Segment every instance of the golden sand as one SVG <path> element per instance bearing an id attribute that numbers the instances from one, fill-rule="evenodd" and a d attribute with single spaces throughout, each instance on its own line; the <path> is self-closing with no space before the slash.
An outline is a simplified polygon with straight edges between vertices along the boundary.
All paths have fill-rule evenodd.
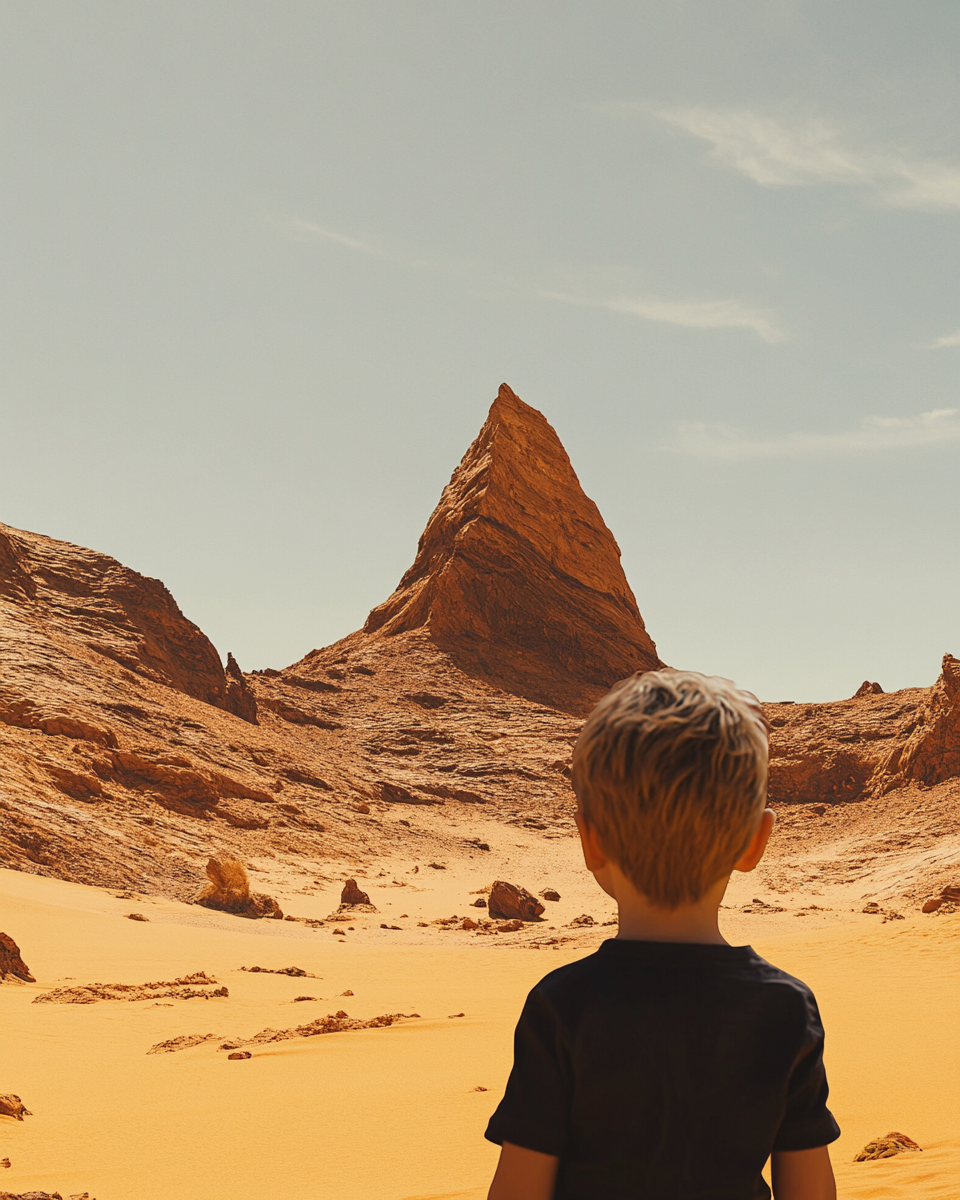
<path id="1" fill-rule="evenodd" d="M 363 942 L 285 922 L 244 921 L 169 901 L 121 902 L 99 889 L 2 870 L 0 926 L 15 937 L 38 982 L 0 986 L 0 1091 L 18 1093 L 34 1115 L 22 1122 L 0 1120 L 0 1154 L 13 1164 L 0 1175 L 0 1188 L 83 1193 L 105 1200 L 469 1200 L 484 1197 L 498 1151 L 481 1137 L 509 1070 L 512 1028 L 527 989 L 548 969 L 590 951 L 603 934 L 539 953 L 494 938 L 452 945 L 431 930 L 432 944 Z M 960 1174 L 960 916 L 878 923 L 856 915 L 828 922 L 772 920 L 725 911 L 725 933 L 809 982 L 818 996 L 825 1023 L 832 1106 L 844 1133 L 832 1151 L 841 1198 L 956 1199 Z M 229 989 L 228 999 L 105 1001 L 87 1005 L 32 1004 L 41 992 L 80 984 L 169 980 L 203 970 Z M 360 1020 L 395 1011 L 421 1015 L 393 1026 L 250 1046 L 250 1060 L 229 1061 L 220 1041 L 298 1025 L 341 1009 Z M 891 1130 L 909 1134 L 924 1150 L 876 1162 L 851 1162 L 864 1143 Z M 184 1035 L 210 1033 L 218 1038 L 174 1053 L 147 1054 L 152 1045 Z M 249 965 L 302 967 L 319 979 L 240 972 Z M 123 918 L 130 909 L 143 910 L 146 923 Z"/>

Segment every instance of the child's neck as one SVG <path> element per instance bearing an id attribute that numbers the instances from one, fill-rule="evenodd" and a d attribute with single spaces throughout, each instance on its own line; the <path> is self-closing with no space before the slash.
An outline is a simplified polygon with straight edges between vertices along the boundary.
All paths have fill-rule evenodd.
<path id="1" fill-rule="evenodd" d="M 632 885 L 613 864 L 608 864 L 609 875 L 600 884 L 617 900 L 619 914 L 619 939 L 630 940 L 713 944 L 728 945 L 718 926 L 718 911 L 727 883 L 726 879 L 719 882 L 695 904 L 686 904 L 672 910 L 655 906 Z"/>

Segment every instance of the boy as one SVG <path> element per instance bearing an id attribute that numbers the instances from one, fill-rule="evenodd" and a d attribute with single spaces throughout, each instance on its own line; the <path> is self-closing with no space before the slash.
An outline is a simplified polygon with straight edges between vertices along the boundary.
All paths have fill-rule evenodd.
<path id="1" fill-rule="evenodd" d="M 619 907 L 619 933 L 590 956 L 549 973 L 529 994 L 515 1034 L 515 1060 L 504 1098 L 491 1119 L 485 1136 L 503 1148 L 488 1200 L 770 1200 L 761 1172 L 771 1154 L 775 1200 L 836 1200 L 828 1147 L 840 1131 L 826 1104 L 828 1089 L 822 1061 L 823 1032 L 814 996 L 804 984 L 765 962 L 748 946 L 730 946 L 718 930 L 718 909 L 732 870 L 751 871 L 760 861 L 776 817 L 766 808 L 767 734 L 757 700 L 724 679 L 662 669 L 620 682 L 595 708 L 578 739 L 573 755 L 573 784 L 578 800 L 577 820 L 586 866 Z"/>

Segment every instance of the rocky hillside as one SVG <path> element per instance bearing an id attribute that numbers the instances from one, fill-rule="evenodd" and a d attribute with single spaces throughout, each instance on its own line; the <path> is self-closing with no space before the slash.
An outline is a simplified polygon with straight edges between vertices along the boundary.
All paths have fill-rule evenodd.
<path id="1" fill-rule="evenodd" d="M 230 656 L 225 670 L 210 640 L 183 615 L 163 585 L 90 550 L 0 525 L 0 864 L 68 879 L 192 897 L 200 885 L 209 853 L 230 853 L 252 864 L 281 860 L 315 873 L 324 864 L 372 864 L 379 855 L 452 855 L 478 816 L 549 838 L 572 835 L 568 758 L 583 715 L 617 678 L 661 664 L 623 573 L 615 540 L 581 486 L 552 427 L 504 386 L 426 526 L 415 561 L 391 597 L 371 613 L 362 630 L 285 668 L 244 675 Z M 797 841 L 821 836 L 796 816 L 836 814 L 829 836 L 839 843 L 861 824 L 873 838 L 884 813 L 867 804 L 881 798 L 899 822 L 920 806 L 924 838 L 957 809 L 955 781 L 960 774 L 960 664 L 948 656 L 936 686 L 884 695 L 875 687 L 837 704 L 766 705 L 772 730 L 771 796 L 785 814 L 784 852 L 799 860 Z"/>

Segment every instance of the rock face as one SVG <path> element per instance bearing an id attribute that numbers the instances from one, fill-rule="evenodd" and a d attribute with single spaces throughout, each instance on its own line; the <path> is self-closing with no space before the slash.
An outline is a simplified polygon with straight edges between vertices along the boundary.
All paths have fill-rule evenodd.
<path id="1" fill-rule="evenodd" d="M 948 654 L 943 657 L 941 676 L 931 689 L 914 688 L 888 693 L 860 690 L 851 700 L 820 704 L 765 704 L 763 710 L 771 727 L 769 789 L 771 801 L 839 803 L 882 794 L 915 781 L 929 787 L 960 775 L 960 661 Z"/>
<path id="2" fill-rule="evenodd" d="M 216 650 L 198 627 L 184 617 L 170 593 L 160 581 L 142 576 L 103 554 L 0 524 L 0 596 L 16 603 L 3 613 L 8 622 L 16 615 L 18 628 L 7 629 L 4 649 L 12 653 L 4 661 L 19 668 L 9 672 L 0 697 L 0 721 L 39 729 L 47 716 L 35 706 L 30 677 L 43 669 L 45 656 L 52 650 L 62 669 L 71 658 L 80 670 L 95 671 L 104 658 L 132 673 L 253 721 L 257 717 L 242 689 L 228 690 L 228 681 Z"/>
<path id="3" fill-rule="evenodd" d="M 250 918 L 268 917 L 274 919 L 283 919 L 283 914 L 275 900 L 268 896 L 251 892 L 245 868 L 239 860 L 228 856 L 208 860 L 206 871 L 210 882 L 196 898 L 196 903 L 208 908 Z"/>
<path id="4" fill-rule="evenodd" d="M 619 548 L 594 503 L 585 496 L 560 440 L 545 418 L 503 385 L 484 425 L 447 485 L 420 541 L 417 556 L 393 595 L 370 613 L 363 632 L 386 636 L 423 628 L 461 669 L 506 690 L 572 713 L 585 714 L 611 685 L 635 671 L 661 665 L 621 566 Z"/>
<path id="5" fill-rule="evenodd" d="M 545 910 L 543 904 L 526 889 L 504 881 L 495 881 L 490 892 L 488 910 L 491 917 L 497 919 L 528 921 L 536 921 Z"/>
<path id="6" fill-rule="evenodd" d="M 34 978 L 21 957 L 19 948 L 12 938 L 5 933 L 0 932 L 0 981 L 8 978 L 12 978 L 27 982 L 35 982 Z"/>

